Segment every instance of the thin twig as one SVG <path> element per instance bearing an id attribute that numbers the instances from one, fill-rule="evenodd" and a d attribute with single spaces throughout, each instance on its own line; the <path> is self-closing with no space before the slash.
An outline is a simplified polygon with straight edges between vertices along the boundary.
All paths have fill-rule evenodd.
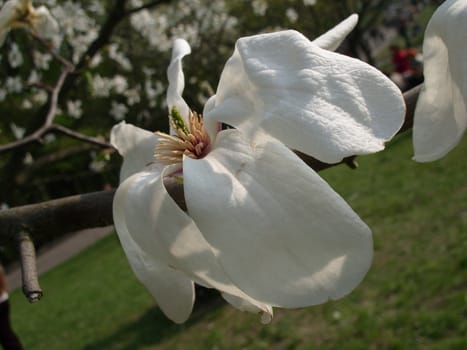
<path id="1" fill-rule="evenodd" d="M 63 66 L 71 71 L 73 70 L 73 64 L 58 53 L 55 49 L 55 47 L 45 40 L 37 33 L 33 31 L 31 31 L 31 33 L 32 37 L 38 41 L 52 56 L 54 58 L 63 65 Z"/>
<path id="2" fill-rule="evenodd" d="M 105 148 L 113 148 L 113 147 L 110 143 L 106 142 L 103 138 L 99 138 L 88 136 L 84 134 L 74 131 L 61 125 L 56 124 L 52 124 L 49 129 L 49 131 L 56 131 L 60 133 L 70 137 L 90 144 L 99 146 Z"/>
<path id="3" fill-rule="evenodd" d="M 30 303 L 32 303 L 40 300 L 43 295 L 43 292 L 39 284 L 36 263 L 36 256 L 34 244 L 28 232 L 21 230 L 18 236 L 18 242 L 20 257 L 22 277 L 23 292 Z"/>
<path id="4" fill-rule="evenodd" d="M 171 2 L 171 0 L 155 0 L 157 1 L 152 1 L 140 6 L 136 7 L 133 8 L 126 11 L 126 15 L 131 15 L 135 13 L 145 9 L 149 9 L 157 6 L 163 4 L 167 4 Z"/>
<path id="5" fill-rule="evenodd" d="M 6 144 L 0 146 L 0 153 L 6 152 L 15 149 L 22 147 L 34 142 L 40 142 L 43 136 L 49 132 L 55 130 L 56 128 L 53 123 L 57 111 L 58 105 L 58 98 L 63 85 L 67 77 L 71 72 L 73 68 L 72 66 L 66 66 L 62 71 L 54 87 L 51 92 L 48 104 L 48 110 L 45 119 L 44 124 L 38 129 L 31 134 L 27 136 L 22 139 Z M 97 142 L 92 142 L 95 144 Z"/>

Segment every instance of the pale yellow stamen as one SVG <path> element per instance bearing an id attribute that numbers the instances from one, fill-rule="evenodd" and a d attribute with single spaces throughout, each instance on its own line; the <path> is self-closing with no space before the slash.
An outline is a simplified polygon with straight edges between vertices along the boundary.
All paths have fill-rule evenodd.
<path id="1" fill-rule="evenodd" d="M 174 164 L 181 163 L 184 155 L 194 159 L 198 159 L 202 158 L 208 153 L 210 146 L 210 139 L 205 129 L 202 117 L 195 112 L 190 112 L 188 126 L 184 128 L 176 125 L 171 117 L 170 121 L 171 127 L 176 133 L 176 135 L 170 135 L 160 132 L 155 132 L 160 138 L 155 150 L 155 158 L 160 162 L 166 164 Z"/>

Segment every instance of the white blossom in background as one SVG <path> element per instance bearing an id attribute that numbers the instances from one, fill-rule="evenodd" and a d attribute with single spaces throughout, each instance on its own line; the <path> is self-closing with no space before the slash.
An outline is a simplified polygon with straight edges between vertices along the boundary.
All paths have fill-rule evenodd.
<path id="1" fill-rule="evenodd" d="M 95 68 L 99 66 L 103 61 L 103 55 L 100 53 L 96 53 L 98 54 L 95 54 L 89 64 L 90 69 L 91 68 Z"/>
<path id="2" fill-rule="evenodd" d="M 286 11 L 286 16 L 291 23 L 295 23 L 298 19 L 299 16 L 296 10 L 292 8 L 288 8 Z"/>
<path id="3" fill-rule="evenodd" d="M 43 53 L 39 51 L 33 51 L 33 57 L 35 66 L 39 69 L 45 70 L 49 69 L 50 62 L 52 61 L 52 55 L 48 53 Z"/>
<path id="4" fill-rule="evenodd" d="M 132 106 L 135 104 L 139 103 L 141 100 L 140 91 L 139 87 L 133 87 L 135 88 L 127 89 L 124 93 L 124 95 L 127 99 L 127 105 Z"/>
<path id="5" fill-rule="evenodd" d="M 98 173 L 102 172 L 105 168 L 107 163 L 106 163 L 105 159 L 100 159 L 96 153 L 97 152 L 92 151 L 90 154 L 92 160 L 89 165 L 89 169 L 94 172 Z"/>
<path id="6" fill-rule="evenodd" d="M 41 74 L 39 73 L 35 70 L 31 70 L 29 76 L 27 80 L 27 84 L 33 84 L 37 83 L 41 81 Z"/>
<path id="7" fill-rule="evenodd" d="M 81 118 L 83 113 L 82 106 L 82 101 L 80 100 L 68 100 L 66 104 L 67 108 L 67 114 L 71 117 L 75 119 L 79 119 Z"/>
<path id="8" fill-rule="evenodd" d="M 9 76 L 11 77 L 7 77 L 5 84 L 6 90 L 10 93 L 17 93 L 21 92 L 23 84 L 22 86 L 22 83 L 21 78 L 17 76 L 13 77 Z"/>
<path id="9" fill-rule="evenodd" d="M 8 60 L 10 64 L 13 68 L 17 68 L 23 64 L 23 57 L 21 53 L 17 44 L 13 42 L 8 53 Z"/>
<path id="10" fill-rule="evenodd" d="M 46 144 L 50 144 L 56 141 L 57 138 L 55 134 L 51 133 L 47 133 L 43 138 L 44 143 Z M 57 114 L 61 114 L 60 109 L 59 111 L 58 109 Z"/>
<path id="11" fill-rule="evenodd" d="M 23 138 L 24 135 L 26 130 L 25 129 L 25 128 L 19 126 L 14 123 L 10 123 L 10 128 L 14 137 L 18 140 Z"/>
<path id="12" fill-rule="evenodd" d="M 317 0 L 303 0 L 303 4 L 306 6 L 312 6 L 316 4 L 317 2 Z"/>
<path id="13" fill-rule="evenodd" d="M 34 8 L 31 0 L 11 0 L 4 3 L 0 10 L 0 45 L 3 45 L 6 36 L 11 29 L 20 28 L 30 29 L 34 31 L 43 38 L 50 39 L 57 35 L 59 29 L 56 21 L 45 6 Z"/>
<path id="14" fill-rule="evenodd" d="M 85 51 L 89 45 L 98 35 L 98 31 L 100 28 L 93 17 L 89 16 L 85 10 L 79 2 L 74 2 L 70 0 L 65 0 L 67 1 L 56 3 L 58 4 L 51 9 L 52 13 L 59 23 L 60 27 L 65 39 L 71 46 L 73 48 L 72 61 L 76 63 Z"/>
<path id="15" fill-rule="evenodd" d="M 457 145 L 464 134 L 467 126 L 467 0 L 446 0 L 434 13 L 427 26 L 424 39 L 423 48 L 425 82 L 417 102 L 414 118 L 413 134 L 414 152 L 414 160 L 421 162 L 433 161 L 443 157 Z"/>
<path id="16" fill-rule="evenodd" d="M 273 307 L 295 308 L 318 304 L 345 296 L 359 284 L 368 270 L 372 259 L 372 239 L 370 230 L 343 200 L 310 168 L 303 163 L 287 146 L 303 151 L 323 161 L 338 161 L 349 155 L 380 151 L 402 125 L 405 109 L 402 93 L 385 75 L 363 62 L 325 50 L 294 30 L 242 38 L 237 41 L 234 53 L 223 70 L 217 90 L 204 107 L 204 120 L 189 108 L 181 96 L 185 85 L 181 61 L 191 50 L 187 42 L 180 39 L 175 41 L 168 73 L 167 103 L 170 111 L 171 135 L 150 132 L 122 122 L 112 129 L 111 141 L 124 159 L 121 170 L 121 183 L 114 198 L 113 215 L 117 233 L 135 274 L 152 293 L 163 312 L 175 322 L 184 322 L 190 315 L 194 300 L 194 283 L 219 290 L 227 301 L 241 310 L 260 313 L 265 324 L 271 320 Z M 356 25 L 356 15 L 337 27 L 339 35 L 331 30 L 316 42 L 333 46 Z M 183 211 L 168 194 L 166 187 L 168 181 L 182 184 L 187 211 Z M 237 129 L 220 130 L 221 121 Z"/>
<path id="17" fill-rule="evenodd" d="M 159 81 L 156 81 L 153 86 L 153 82 L 149 79 L 146 79 L 145 82 L 144 88 L 145 94 L 149 102 L 149 105 L 151 108 L 155 106 L 157 102 L 157 98 L 163 94 L 164 90 L 163 84 Z"/>
<path id="18" fill-rule="evenodd" d="M 121 103 L 120 103 L 113 101 L 112 100 L 111 107 L 109 114 L 117 121 L 120 121 L 124 119 L 129 110 L 128 107 Z"/>
<path id="19" fill-rule="evenodd" d="M 201 33 L 224 30 L 230 30 L 236 26 L 239 21 L 235 18 L 228 15 L 228 10 L 224 1 L 206 1 L 194 0 L 192 1 L 180 1 L 163 9 L 157 9 L 156 15 L 151 10 L 143 10 L 136 13 L 131 16 L 130 21 L 132 27 L 144 37 L 148 42 L 150 46 L 156 48 L 161 51 L 166 51 L 170 49 L 174 38 L 182 36 L 189 42 L 194 44 L 198 43 Z M 189 23 L 185 20 L 189 18 Z"/>
<path id="20" fill-rule="evenodd" d="M 44 90 L 40 89 L 42 90 L 37 90 L 37 91 L 33 96 L 32 98 L 36 103 L 41 104 L 45 103 L 46 102 L 48 97 L 47 93 Z"/>
<path id="21" fill-rule="evenodd" d="M 170 27 L 167 17 L 167 15 L 162 13 L 155 16 L 148 10 L 143 10 L 131 15 L 130 22 L 134 29 L 142 35 L 148 42 L 152 47 L 156 47 L 163 51 L 169 49 L 170 45 L 170 40 L 167 35 L 167 31 Z"/>
<path id="22" fill-rule="evenodd" d="M 106 11 L 105 9 L 102 1 L 92 1 L 92 2 L 88 4 L 88 10 L 93 13 L 99 16 L 101 16 L 105 15 Z"/>
<path id="23" fill-rule="evenodd" d="M 124 93 L 128 88 L 128 82 L 126 78 L 124 76 L 120 75 L 117 74 L 111 78 L 110 83 L 112 90 L 113 90 L 118 94 L 124 94 Z"/>
<path id="24" fill-rule="evenodd" d="M 103 77 L 99 74 L 94 74 L 92 78 L 93 94 L 94 97 L 109 97 L 112 92 L 122 95 L 124 95 L 128 89 L 128 82 L 126 77 L 122 75 L 117 74 L 112 77 Z"/>
<path id="25" fill-rule="evenodd" d="M 23 159 L 23 164 L 26 165 L 32 165 L 34 163 L 34 159 L 30 152 L 27 152 Z"/>
<path id="26" fill-rule="evenodd" d="M 252 9 L 254 14 L 258 16 L 264 16 L 268 8 L 268 5 L 266 1 L 264 0 L 252 0 L 251 3 Z"/>
<path id="27" fill-rule="evenodd" d="M 21 108 L 26 109 L 31 109 L 33 107 L 33 103 L 28 99 L 24 98 L 21 103 Z"/>
<path id="28" fill-rule="evenodd" d="M 98 74 L 94 74 L 92 78 L 93 96 L 96 97 L 108 97 L 110 94 L 111 89 L 113 88 L 113 84 L 112 80 L 106 77 L 102 77 L 102 76 Z"/>
<path id="29" fill-rule="evenodd" d="M 130 61 L 122 52 L 118 51 L 118 46 L 120 46 L 116 43 L 113 43 L 108 46 L 108 52 L 109 58 L 110 58 L 119 64 L 124 70 L 129 71 L 132 69 L 132 65 Z"/>

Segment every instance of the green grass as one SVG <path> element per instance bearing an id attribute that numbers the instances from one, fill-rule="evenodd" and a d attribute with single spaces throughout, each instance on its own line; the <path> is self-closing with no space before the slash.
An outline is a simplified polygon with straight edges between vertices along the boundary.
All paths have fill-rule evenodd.
<path id="1" fill-rule="evenodd" d="M 105 239 L 80 255 L 43 276 L 41 283 L 46 293 L 43 301 L 30 306 L 17 290 L 12 296 L 13 325 L 28 349 L 291 349 L 302 350 L 321 349 L 409 349 L 446 350 L 467 349 L 467 162 L 467 138 L 443 160 L 426 164 L 418 164 L 412 161 L 410 133 L 393 140 L 386 152 L 359 158 L 359 170 L 351 170 L 343 166 L 333 168 L 321 173 L 373 229 L 375 248 L 374 264 L 362 284 L 346 298 L 320 306 L 296 310 L 276 310 L 272 324 L 265 326 L 260 324 L 258 316 L 242 313 L 229 306 L 221 306 L 198 310 L 187 324 L 179 326 L 171 323 L 154 307 L 152 299 L 134 278 L 118 243 L 114 236 Z"/>

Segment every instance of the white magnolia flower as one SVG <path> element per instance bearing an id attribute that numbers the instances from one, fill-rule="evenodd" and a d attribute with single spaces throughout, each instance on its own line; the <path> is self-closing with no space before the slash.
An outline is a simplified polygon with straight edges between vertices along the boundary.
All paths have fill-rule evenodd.
<path id="1" fill-rule="evenodd" d="M 467 0 L 447 0 L 436 10 L 428 24 L 425 34 L 423 49 L 425 82 L 417 103 L 414 119 L 413 135 L 414 149 L 414 160 L 422 162 L 431 161 L 441 158 L 456 146 L 462 137 L 467 127 Z"/>
<path id="2" fill-rule="evenodd" d="M 57 35 L 58 31 L 58 25 L 56 21 L 45 6 L 41 6 L 36 9 L 32 5 L 31 0 L 8 0 L 0 10 L 0 45 L 2 45 L 9 30 L 16 28 L 29 28 L 36 32 L 41 36 L 45 38 L 51 38 Z"/>
<path id="3" fill-rule="evenodd" d="M 194 283 L 219 290 L 227 301 L 242 310 L 262 313 L 263 323 L 271 320 L 273 307 L 304 307 L 343 297 L 359 284 L 370 267 L 372 256 L 372 237 L 369 229 L 338 194 L 283 143 L 311 153 L 321 159 L 335 161 L 351 154 L 369 153 L 383 148 L 384 141 L 392 137 L 402 124 L 404 105 L 400 91 L 381 73 L 360 61 L 324 50 L 294 30 L 242 38 L 237 41 L 235 52 L 224 69 L 216 95 L 209 100 L 204 109 L 205 120 L 189 109 L 182 97 L 185 82 L 180 60 L 191 51 L 188 42 L 179 39 L 175 41 L 171 62 L 168 69 L 169 86 L 167 94 L 172 135 L 149 132 L 123 122 L 112 128 L 111 141 L 124 158 L 121 173 L 121 183 L 116 193 L 113 206 L 115 227 L 134 272 L 151 292 L 166 315 L 176 322 L 184 322 L 191 312 L 194 299 Z M 170 183 L 182 183 L 186 212 L 173 200 L 167 189 Z M 219 130 L 220 121 L 236 127 L 237 129 Z M 331 32 L 326 34 L 338 41 L 343 39 Z M 329 38 L 320 38 L 321 42 L 333 45 Z M 350 30 L 354 17 L 346 24 Z"/>

